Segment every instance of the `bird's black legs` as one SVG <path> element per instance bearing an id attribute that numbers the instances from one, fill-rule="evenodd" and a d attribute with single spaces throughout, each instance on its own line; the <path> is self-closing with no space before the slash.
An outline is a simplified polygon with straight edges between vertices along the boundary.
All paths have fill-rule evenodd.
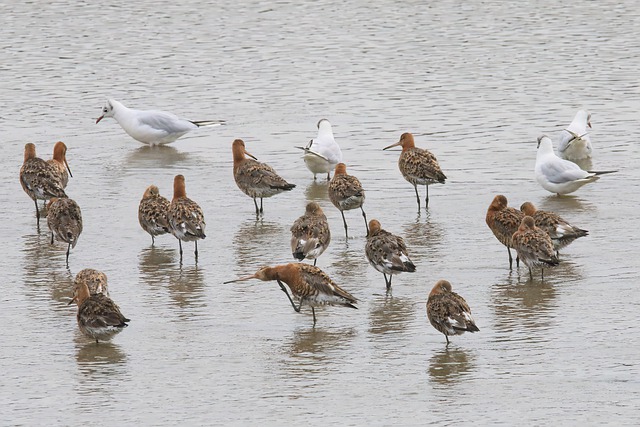
<path id="1" fill-rule="evenodd" d="M 348 240 L 348 233 L 347 229 L 348 229 L 346 221 L 344 214 L 344 213 L 341 209 L 341 213 L 344 225 L 345 231 L 345 235 Z"/>

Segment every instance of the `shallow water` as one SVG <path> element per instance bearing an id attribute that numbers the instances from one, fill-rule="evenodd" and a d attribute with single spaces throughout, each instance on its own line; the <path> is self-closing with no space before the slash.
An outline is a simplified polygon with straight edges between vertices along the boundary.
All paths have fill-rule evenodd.
<path id="1" fill-rule="evenodd" d="M 523 6 L 494 2 L 423 2 L 333 3 L 324 0 L 304 5 L 288 2 L 220 2 L 216 7 L 199 3 L 118 2 L 109 4 L 21 3 L 0 6 L 2 43 L 0 125 L 5 153 L 0 159 L 0 223 L 4 244 L 0 348 L 2 424 L 22 425 L 141 424 L 337 424 L 341 425 L 492 424 L 636 424 L 640 390 L 635 310 L 638 306 L 638 151 L 635 143 L 638 132 L 640 19 L 635 2 L 591 2 L 569 5 L 548 1 Z M 350 172 L 361 180 L 367 192 L 366 214 L 405 239 L 419 271 L 394 277 L 392 295 L 386 295 L 383 278 L 364 259 L 365 229 L 359 210 L 346 212 L 351 237 L 346 242 L 339 212 L 328 201 L 324 180 L 314 182 L 295 147 L 316 136 L 316 122 L 328 117 Z M 319 310 L 315 329 L 308 308 L 297 315 L 275 283 L 257 281 L 223 285 L 223 281 L 254 272 L 258 267 L 291 262 L 289 228 L 309 200 L 318 201 L 329 218 L 333 242 L 317 264 L 359 300 L 359 311 L 334 307 Z M 525 268 L 509 270 L 506 251 L 487 228 L 483 218 L 494 194 L 502 193 L 515 208 L 528 199 L 539 208 L 555 211 L 591 233 L 562 251 L 560 266 L 531 281 Z M 50 245 L 45 221 L 37 232 L 33 203 L 22 191 L 17 180 L 25 142 L 36 142 L 40 157 L 49 158 L 56 140 L 66 141 L 72 173 L 67 193 L 83 208 L 84 232 L 65 267 L 65 244 Z M 581 107 L 592 111 L 594 169 L 619 169 L 568 197 L 555 197 L 538 186 L 533 176 L 537 135 L 558 133 Z M 188 195 L 204 208 L 208 238 L 200 243 L 198 264 L 188 243 L 180 266 L 177 241 L 168 235 L 152 240 L 137 224 L 137 206 L 146 186 L 156 184 L 169 197 L 174 174 L 186 175 Z M 132 323 L 111 342 L 97 345 L 79 334 L 69 301 L 74 274 L 91 266 L 108 274 L 111 295 Z M 226 119 L 228 126 L 200 129 L 169 146 L 148 148 L 129 138 L 112 119 L 94 123 L 107 96 L 132 107 L 164 109 L 193 120 Z M 252 201 L 237 189 L 232 177 L 231 141 L 242 137 L 249 151 L 298 186 L 292 192 L 264 200 L 264 217 L 256 219 Z M 413 190 L 396 169 L 399 152 L 381 151 L 406 131 L 414 132 L 417 145 L 434 151 L 449 180 L 430 189 L 430 209 L 418 214 Z M 481 332 L 452 338 L 451 346 L 426 320 L 425 303 L 429 291 L 439 278 L 447 278 L 470 305 Z"/>

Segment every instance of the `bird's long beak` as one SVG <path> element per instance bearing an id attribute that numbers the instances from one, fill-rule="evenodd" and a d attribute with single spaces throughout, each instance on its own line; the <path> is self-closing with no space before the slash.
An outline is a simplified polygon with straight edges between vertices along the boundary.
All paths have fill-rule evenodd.
<path id="1" fill-rule="evenodd" d="M 244 153 L 246 155 L 252 158 L 252 159 L 257 160 L 257 158 L 245 150 Z"/>
<path id="2" fill-rule="evenodd" d="M 589 120 L 587 123 L 587 124 L 589 128 L 592 128 L 592 126 Z"/>
<path id="3" fill-rule="evenodd" d="M 104 115 L 101 116 L 96 119 L 96 124 L 100 122 L 104 117 Z"/>
<path id="4" fill-rule="evenodd" d="M 399 141 L 395 143 L 384 148 L 382 149 L 385 150 L 390 149 L 390 148 L 401 145 L 401 141 Z"/>
<path id="5" fill-rule="evenodd" d="M 244 281 L 257 278 L 255 274 L 252 274 L 252 275 L 241 277 L 237 279 L 232 280 L 223 282 L 223 284 L 225 284 L 237 282 Z"/>
<path id="6" fill-rule="evenodd" d="M 70 305 L 75 302 L 77 301 L 77 297 L 75 296 L 69 301 L 68 305 Z"/>
<path id="7" fill-rule="evenodd" d="M 70 176 L 73 177 L 73 176 L 70 169 L 69 165 L 65 157 L 64 162 L 65 164 Z"/>

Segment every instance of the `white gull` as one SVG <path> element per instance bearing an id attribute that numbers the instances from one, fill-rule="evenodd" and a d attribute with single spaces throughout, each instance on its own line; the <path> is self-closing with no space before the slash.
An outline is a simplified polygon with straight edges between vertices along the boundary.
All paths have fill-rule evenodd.
<path id="1" fill-rule="evenodd" d="M 590 123 L 591 114 L 584 110 L 579 110 L 570 125 L 561 132 L 559 139 L 558 152 L 561 158 L 573 161 L 578 161 L 591 158 L 592 154 L 592 144 L 586 127 L 591 128 L 591 121 Z"/>
<path id="2" fill-rule="evenodd" d="M 314 175 L 314 179 L 316 179 L 316 174 L 321 173 L 327 173 L 327 180 L 330 180 L 330 173 L 338 163 L 341 163 L 343 158 L 341 150 L 334 138 L 330 122 L 326 119 L 322 119 L 317 123 L 318 130 L 318 134 L 316 138 L 311 140 L 306 147 L 295 147 L 306 151 L 303 157 L 307 167 Z"/>
<path id="3" fill-rule="evenodd" d="M 109 99 L 106 103 L 102 110 L 102 115 L 96 119 L 96 124 L 100 122 L 103 118 L 113 117 L 125 131 L 129 135 L 140 142 L 151 145 L 160 145 L 170 143 L 181 137 L 190 131 L 205 126 L 216 126 L 224 124 L 224 120 L 192 121 L 180 118 L 171 113 L 153 110 L 138 110 L 128 108 L 121 103 L 113 99 Z"/>
<path id="4" fill-rule="evenodd" d="M 561 195 L 572 193 L 584 185 L 598 180 L 602 174 L 611 173 L 617 171 L 604 171 L 596 172 L 583 170 L 576 164 L 570 161 L 562 159 L 554 153 L 553 146 L 551 139 L 545 135 L 538 137 L 538 148 L 535 167 L 535 173 L 538 183 L 549 192 Z"/>

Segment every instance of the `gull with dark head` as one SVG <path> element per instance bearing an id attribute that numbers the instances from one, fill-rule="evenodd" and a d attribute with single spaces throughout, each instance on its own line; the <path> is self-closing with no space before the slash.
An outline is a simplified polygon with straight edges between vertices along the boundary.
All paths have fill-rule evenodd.
<path id="1" fill-rule="evenodd" d="M 154 110 L 138 110 L 128 108 L 121 103 L 113 99 L 109 99 L 106 103 L 102 110 L 102 115 L 96 119 L 96 124 L 100 122 L 103 118 L 113 118 L 118 122 L 125 132 L 138 141 L 145 144 L 152 145 L 160 145 L 170 143 L 176 140 L 191 131 L 200 127 L 211 126 L 216 126 L 224 124 L 224 120 L 193 121 L 180 118 L 172 113 Z"/>

